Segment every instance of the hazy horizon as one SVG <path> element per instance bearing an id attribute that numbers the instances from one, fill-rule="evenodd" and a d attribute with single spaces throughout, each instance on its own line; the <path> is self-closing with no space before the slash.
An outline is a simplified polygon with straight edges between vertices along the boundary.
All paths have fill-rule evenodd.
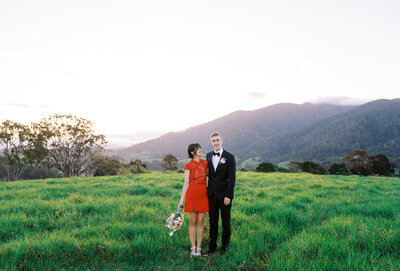
<path id="1" fill-rule="evenodd" d="M 268 1 L 163 1 L 94 0 L 27 1 L 0 1 L 0 90 L 3 98 L 0 104 L 0 121 L 7 119 L 27 123 L 39 120 L 49 114 L 60 113 L 73 114 L 93 121 L 95 132 L 104 134 L 160 133 L 164 131 L 179 131 L 223 116 L 237 110 L 251 110 L 283 102 L 296 103 L 323 100 L 332 102 L 337 97 L 351 97 L 363 101 L 397 98 L 400 93 L 400 82 L 397 78 L 400 71 L 400 17 L 400 1 L 367 2 L 363 1 Z"/>

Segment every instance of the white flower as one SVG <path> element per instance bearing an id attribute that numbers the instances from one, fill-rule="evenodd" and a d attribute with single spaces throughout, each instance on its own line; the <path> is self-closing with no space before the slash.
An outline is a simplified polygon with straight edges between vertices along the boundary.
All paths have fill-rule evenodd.
<path id="1" fill-rule="evenodd" d="M 170 217 L 166 220 L 167 224 L 164 226 L 171 230 L 170 231 L 169 235 L 172 236 L 175 231 L 179 230 L 183 223 L 184 218 L 184 214 L 178 213 L 176 214 L 172 213 Z"/>
<path id="2" fill-rule="evenodd" d="M 226 160 L 223 156 L 220 160 L 220 164 L 225 164 Z"/>

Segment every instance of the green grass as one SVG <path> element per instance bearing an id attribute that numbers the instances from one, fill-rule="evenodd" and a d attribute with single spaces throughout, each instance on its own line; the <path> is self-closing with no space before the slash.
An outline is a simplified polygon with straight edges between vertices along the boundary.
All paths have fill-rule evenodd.
<path id="1" fill-rule="evenodd" d="M 297 174 L 238 172 L 232 211 L 232 230 L 231 249 L 227 255 L 216 254 L 212 257 L 191 258 L 189 254 L 188 221 L 187 215 L 183 228 L 171 238 L 164 226 L 165 219 L 176 209 L 183 183 L 183 173 L 153 173 L 128 176 L 35 180 L 0 184 L 0 270 L 212 270 L 400 270 L 400 179 L 351 176 L 321 176 L 306 174 Z M 207 249 L 209 224 L 206 216 L 203 250 Z"/>

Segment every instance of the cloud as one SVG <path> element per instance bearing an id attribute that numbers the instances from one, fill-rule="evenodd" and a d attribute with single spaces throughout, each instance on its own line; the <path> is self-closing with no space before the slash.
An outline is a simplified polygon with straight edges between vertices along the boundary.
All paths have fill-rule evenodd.
<path id="1" fill-rule="evenodd" d="M 49 107 L 47 106 L 43 106 L 39 105 L 39 106 L 34 105 L 22 104 L 15 103 L 13 104 L 5 104 L 2 106 L 11 107 L 15 107 L 31 109 L 43 109 Z"/>
<path id="2" fill-rule="evenodd" d="M 247 101 L 254 101 L 263 99 L 263 98 L 267 97 L 267 95 L 263 93 L 257 92 L 248 92 L 245 97 L 244 100 Z"/>
<path id="3" fill-rule="evenodd" d="M 306 57 L 302 54 L 298 53 L 297 55 L 293 56 L 293 63 L 299 68 L 305 71 L 306 72 L 315 73 L 319 73 L 321 72 L 321 68 L 312 61 Z"/>
<path id="4" fill-rule="evenodd" d="M 106 138 L 108 142 L 107 144 L 108 148 L 113 149 L 124 148 L 132 146 L 132 145 L 147 141 L 151 139 L 159 137 L 164 134 L 168 132 L 166 131 L 138 131 L 138 132 L 127 134 L 110 134 L 106 135 Z"/>
<path id="5" fill-rule="evenodd" d="M 71 72 L 65 72 L 64 75 L 65 77 L 70 78 L 79 78 L 80 76 L 80 74 L 79 73 Z"/>
<path id="6" fill-rule="evenodd" d="M 14 58 L 25 59 L 34 59 L 34 57 L 29 55 L 22 54 L 17 52 L 4 51 L 0 51 L 0 57 Z"/>
<path id="7" fill-rule="evenodd" d="M 373 100 L 375 99 L 362 99 L 350 97 L 338 96 L 336 97 L 319 97 L 313 100 L 307 101 L 307 102 L 315 104 L 325 104 L 344 105 L 342 106 L 349 105 L 359 105 L 364 104 Z"/>

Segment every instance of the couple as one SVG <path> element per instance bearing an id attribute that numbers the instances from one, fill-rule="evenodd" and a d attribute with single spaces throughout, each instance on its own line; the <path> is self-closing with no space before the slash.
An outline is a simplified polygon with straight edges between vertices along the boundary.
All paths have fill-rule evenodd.
<path id="1" fill-rule="evenodd" d="M 220 133 L 216 132 L 210 135 L 211 144 L 213 147 L 214 151 L 207 154 L 206 160 L 201 159 L 202 155 L 201 145 L 195 143 L 188 146 L 188 156 L 193 159 L 184 166 L 184 174 L 185 180 L 179 205 L 185 204 L 184 211 L 189 213 L 189 234 L 191 245 L 191 256 L 201 256 L 201 246 L 203 231 L 203 224 L 205 213 L 209 212 L 210 225 L 209 242 L 209 250 L 205 256 L 210 255 L 215 253 L 217 247 L 218 227 L 219 213 L 221 212 L 222 225 L 223 229 L 222 234 L 222 253 L 225 254 L 228 248 L 231 234 L 231 227 L 230 222 L 232 201 L 234 192 L 236 167 L 235 157 L 228 152 L 222 149 L 223 139 Z M 208 175 L 208 187 L 205 183 Z M 197 235 L 197 247 L 195 243 Z"/>

